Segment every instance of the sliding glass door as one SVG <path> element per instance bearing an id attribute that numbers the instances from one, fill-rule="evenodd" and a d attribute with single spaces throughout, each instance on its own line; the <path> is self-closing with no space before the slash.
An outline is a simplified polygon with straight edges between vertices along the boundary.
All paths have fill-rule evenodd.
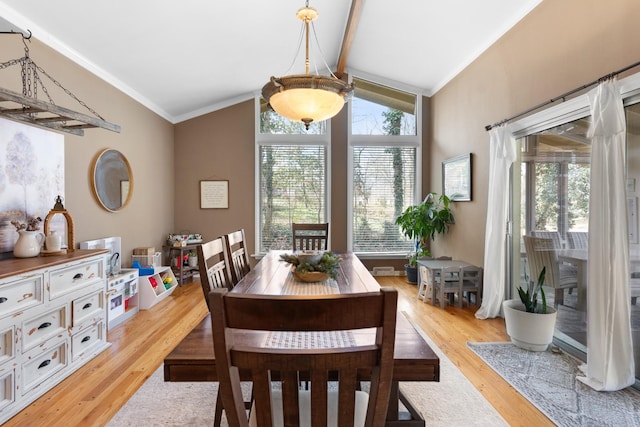
<path id="1" fill-rule="evenodd" d="M 529 272 L 529 264 L 538 261 L 532 247 L 547 247 L 551 264 L 556 276 L 545 289 L 548 302 L 559 310 L 555 338 L 560 345 L 580 357 L 586 358 L 587 342 L 587 287 L 599 285 L 587 282 L 587 248 L 590 187 L 589 183 L 591 148 L 591 140 L 586 136 L 591 120 L 589 116 L 575 116 L 568 122 L 526 134 L 517 140 L 519 157 L 513 166 L 512 183 L 512 235 L 511 268 L 513 284 L 525 286 L 533 279 Z M 627 126 L 627 212 L 629 224 L 631 319 L 637 380 L 640 375 L 640 248 L 638 210 L 640 191 L 640 103 L 626 106 Z"/>

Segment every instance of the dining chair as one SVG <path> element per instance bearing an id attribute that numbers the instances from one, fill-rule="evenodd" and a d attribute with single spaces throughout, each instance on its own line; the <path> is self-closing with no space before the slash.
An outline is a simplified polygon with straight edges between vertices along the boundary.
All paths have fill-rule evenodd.
<path id="1" fill-rule="evenodd" d="M 461 308 L 462 305 L 460 291 L 460 267 L 446 267 L 441 270 L 439 277 L 435 277 L 433 281 L 432 297 L 431 301 L 434 306 L 437 300 L 438 300 L 442 309 L 445 307 L 445 296 L 452 305 L 455 303 L 455 295 L 458 294 L 458 303 Z"/>
<path id="2" fill-rule="evenodd" d="M 364 293 L 305 296 L 299 295 L 264 295 L 232 293 L 225 289 L 217 289 L 210 293 L 212 331 L 217 373 L 228 423 L 232 427 L 253 425 L 264 426 L 297 425 L 322 426 L 385 426 L 392 382 L 397 305 L 397 290 L 383 287 L 379 291 Z M 239 371 L 251 374 L 254 394 L 254 405 L 248 417 L 242 398 L 239 377 Z M 297 345 L 307 337 L 327 336 L 326 334 L 348 334 L 341 345 Z M 371 372 L 369 393 L 359 390 L 358 372 Z M 355 333 L 365 328 L 376 328 L 375 337 L 362 341 L 355 339 Z M 255 335 L 257 330 L 266 335 L 264 339 L 247 340 L 245 334 Z M 311 381 L 310 390 L 300 390 L 299 378 Z M 235 332 L 242 329 L 242 338 Z M 273 337 L 278 334 L 282 337 L 273 341 Z M 353 339 L 347 338 L 352 332 Z"/>
<path id="3" fill-rule="evenodd" d="M 567 233 L 569 248 L 574 249 L 588 249 L 588 232 L 569 231 Z"/>
<path id="4" fill-rule="evenodd" d="M 237 284 L 250 270 L 251 268 L 248 255 L 248 249 L 246 246 L 246 242 L 244 229 L 241 229 L 224 236 L 227 255 L 229 262 L 231 273 L 230 277 L 233 285 Z"/>
<path id="5" fill-rule="evenodd" d="M 225 239 L 221 237 L 197 246 L 197 251 L 201 285 L 206 303 L 209 310 L 211 312 L 210 302 L 208 297 L 210 292 L 214 289 L 221 288 L 232 289 L 234 285 L 231 280 L 229 264 L 226 251 Z M 222 420 L 223 406 L 220 393 L 218 391 L 217 395 L 214 416 L 214 427 L 220 427 Z M 250 408 L 251 401 L 245 403 L 245 405 Z"/>
<path id="6" fill-rule="evenodd" d="M 460 274 L 461 276 L 459 297 L 461 301 L 466 294 L 468 304 L 471 304 L 471 295 L 475 296 L 474 301 L 475 306 L 480 306 L 482 301 L 483 283 L 483 268 L 476 266 L 465 266 L 460 269 Z"/>
<path id="7" fill-rule="evenodd" d="M 225 243 L 223 238 L 218 238 L 197 246 L 198 264 L 201 284 L 205 300 L 210 310 L 208 296 L 214 288 L 224 288 L 233 289 L 230 275 L 229 262 L 227 258 Z"/>
<path id="8" fill-rule="evenodd" d="M 543 267 L 546 267 L 545 280 L 545 286 L 553 287 L 555 290 L 554 307 L 564 303 L 564 290 L 578 287 L 577 276 L 577 270 L 575 266 L 559 262 L 556 250 L 552 239 L 542 238 L 530 236 L 523 236 L 528 263 L 529 271 L 529 281 L 536 282 Z"/>
<path id="9" fill-rule="evenodd" d="M 551 239 L 553 243 L 553 247 L 556 249 L 563 249 L 564 245 L 560 233 L 557 231 L 551 231 L 535 230 L 531 232 L 531 236 L 542 238 Z"/>
<path id="10" fill-rule="evenodd" d="M 329 223 L 292 223 L 292 237 L 293 251 L 318 250 L 328 250 L 329 227 Z"/>

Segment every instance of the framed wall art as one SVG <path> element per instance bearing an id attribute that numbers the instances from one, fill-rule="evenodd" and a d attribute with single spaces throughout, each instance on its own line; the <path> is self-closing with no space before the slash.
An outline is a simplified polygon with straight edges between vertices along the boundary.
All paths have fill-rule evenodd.
<path id="1" fill-rule="evenodd" d="M 200 183 L 200 209 L 225 209 L 229 208 L 229 196 L 228 192 L 229 188 L 229 180 L 202 180 Z"/>
<path id="2" fill-rule="evenodd" d="M 468 153 L 443 161 L 442 164 L 442 176 L 443 188 L 442 192 L 453 201 L 472 201 L 472 154 Z"/>

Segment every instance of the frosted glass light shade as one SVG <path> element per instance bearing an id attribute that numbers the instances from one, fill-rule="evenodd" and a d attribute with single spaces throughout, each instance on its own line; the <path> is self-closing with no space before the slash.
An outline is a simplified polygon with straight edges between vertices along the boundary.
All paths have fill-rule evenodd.
<path id="1" fill-rule="evenodd" d="M 308 129 L 309 123 L 328 119 L 336 115 L 342 108 L 345 102 L 353 91 L 353 86 L 336 78 L 319 75 L 293 75 L 279 78 L 272 77 L 262 90 L 262 96 L 278 114 L 291 120 L 304 122 Z"/>

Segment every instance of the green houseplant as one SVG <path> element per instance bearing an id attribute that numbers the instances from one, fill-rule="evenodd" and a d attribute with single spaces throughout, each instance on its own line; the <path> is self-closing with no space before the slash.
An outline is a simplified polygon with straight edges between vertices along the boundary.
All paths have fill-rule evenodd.
<path id="1" fill-rule="evenodd" d="M 536 282 L 530 282 L 526 290 L 521 287 L 518 288 L 519 299 L 504 300 L 503 307 L 507 333 L 515 345 L 521 348 L 532 351 L 546 351 L 553 338 L 557 313 L 555 309 L 547 306 L 546 297 L 543 289 L 547 267 L 543 267 Z M 540 295 L 540 301 L 538 301 L 538 291 Z"/>
<path id="2" fill-rule="evenodd" d="M 416 243 L 415 250 L 409 254 L 408 263 L 405 267 L 409 282 L 416 283 L 416 273 L 417 259 L 424 256 L 431 256 L 428 246 L 428 242 L 434 239 L 437 234 L 443 234 L 447 232 L 450 225 L 455 222 L 452 210 L 452 202 L 450 198 L 445 195 L 439 195 L 431 191 L 420 204 L 409 206 L 397 217 L 395 223 L 399 225 L 404 235 L 410 239 L 414 239 Z"/>

